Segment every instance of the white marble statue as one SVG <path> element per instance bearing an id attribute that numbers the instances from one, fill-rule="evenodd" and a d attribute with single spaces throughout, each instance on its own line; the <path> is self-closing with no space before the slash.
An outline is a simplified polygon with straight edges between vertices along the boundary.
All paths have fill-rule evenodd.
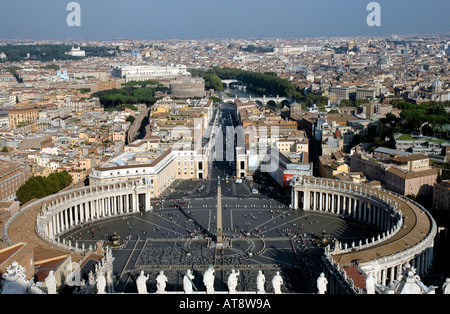
<path id="1" fill-rule="evenodd" d="M 95 278 L 93 273 L 92 270 L 91 270 L 88 275 L 88 282 L 90 286 L 94 286 L 95 284 Z"/>
<path id="2" fill-rule="evenodd" d="M 25 270 L 16 260 L 11 265 L 6 268 L 6 272 L 2 276 L 3 280 L 1 284 L 1 294 L 27 294 L 28 290 L 27 286 L 29 281 L 26 279 Z"/>
<path id="3" fill-rule="evenodd" d="M 265 286 L 264 288 L 265 282 L 265 277 L 261 270 L 259 270 L 258 273 L 256 281 L 257 285 L 257 293 L 265 293 Z"/>
<path id="4" fill-rule="evenodd" d="M 237 273 L 233 268 L 232 271 L 228 278 L 227 285 L 228 285 L 229 293 L 236 293 L 236 290 L 238 282 L 238 278 L 237 278 L 240 274 L 239 270 Z"/>
<path id="5" fill-rule="evenodd" d="M 328 280 L 326 278 L 324 273 L 321 273 L 317 281 L 318 294 L 325 294 L 325 293 L 327 289 Z"/>
<path id="6" fill-rule="evenodd" d="M 103 273 L 101 271 L 98 275 L 96 282 L 97 282 L 97 294 L 105 294 L 106 283 L 106 279 Z"/>
<path id="7" fill-rule="evenodd" d="M 51 270 L 45 280 L 45 284 L 47 288 L 47 293 L 50 294 L 57 294 L 57 281 L 54 275 L 54 271 L 52 270 Z"/>
<path id="8" fill-rule="evenodd" d="M 376 280 L 373 273 L 369 273 L 368 277 L 366 279 L 366 284 L 365 282 L 366 288 L 366 293 L 369 294 L 375 294 L 375 290 Z"/>
<path id="9" fill-rule="evenodd" d="M 281 285 L 283 285 L 283 280 L 279 273 L 279 271 L 277 271 L 275 276 L 273 277 L 272 282 L 273 287 L 275 295 L 276 294 L 281 294 Z"/>
<path id="10" fill-rule="evenodd" d="M 147 294 L 147 287 L 146 283 L 149 278 L 149 275 L 145 276 L 144 271 L 141 271 L 140 275 L 137 279 L 136 282 L 138 293 L 139 294 Z"/>
<path id="11" fill-rule="evenodd" d="M 193 292 L 193 285 L 192 281 L 194 278 L 194 276 L 192 274 L 190 268 L 185 275 L 183 279 L 183 288 L 186 294 L 192 294 Z"/>
<path id="12" fill-rule="evenodd" d="M 443 294 L 450 294 L 450 278 L 446 278 L 446 280 L 442 287 Z"/>
<path id="13" fill-rule="evenodd" d="M 166 284 L 168 280 L 168 278 L 164 275 L 164 271 L 160 271 L 160 272 L 156 279 L 157 287 L 157 289 L 156 293 L 165 293 Z"/>
<path id="14" fill-rule="evenodd" d="M 213 294 L 214 292 L 214 273 L 215 271 L 211 265 L 205 272 L 203 276 L 203 282 L 206 287 L 206 290 L 207 294 Z"/>

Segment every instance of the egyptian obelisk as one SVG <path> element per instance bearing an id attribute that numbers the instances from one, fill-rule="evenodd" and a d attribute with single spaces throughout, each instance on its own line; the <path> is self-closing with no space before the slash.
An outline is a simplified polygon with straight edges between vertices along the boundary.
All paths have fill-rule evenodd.
<path id="1" fill-rule="evenodd" d="M 217 234 L 216 238 L 217 238 L 216 242 L 216 246 L 219 247 L 223 247 L 223 234 L 222 215 L 222 211 L 221 196 L 221 192 L 220 177 L 218 177 L 218 181 L 217 198 Z"/>

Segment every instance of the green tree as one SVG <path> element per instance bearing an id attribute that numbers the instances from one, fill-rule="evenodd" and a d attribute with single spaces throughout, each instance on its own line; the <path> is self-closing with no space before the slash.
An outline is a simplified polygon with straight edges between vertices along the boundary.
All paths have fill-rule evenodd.
<path id="1" fill-rule="evenodd" d="M 62 171 L 64 172 L 53 173 L 46 177 L 38 176 L 34 176 L 30 178 L 22 185 L 19 188 L 16 192 L 16 196 L 20 203 L 23 204 L 35 198 L 39 199 L 52 194 L 56 193 L 65 188 L 71 184 L 73 180 L 71 175 L 66 171 Z"/>
<path id="2" fill-rule="evenodd" d="M 222 81 L 218 75 L 214 73 L 210 73 L 212 74 L 207 74 L 203 77 L 205 81 L 205 88 L 208 89 L 213 89 L 216 91 L 223 91 L 223 85 Z"/>
<path id="3" fill-rule="evenodd" d="M 353 106 L 352 102 L 350 100 L 346 99 L 342 99 L 339 104 L 339 107 L 348 107 Z"/>

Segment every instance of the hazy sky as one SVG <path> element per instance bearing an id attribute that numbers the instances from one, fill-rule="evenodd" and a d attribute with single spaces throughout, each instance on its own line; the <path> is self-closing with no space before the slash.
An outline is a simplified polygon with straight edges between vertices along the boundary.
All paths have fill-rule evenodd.
<path id="1" fill-rule="evenodd" d="M 381 35 L 402 34 L 450 34 L 450 0 L 385 0 L 377 1 L 381 7 L 381 27 L 369 27 L 365 21 L 370 12 L 365 9 L 370 0 L 140 0 L 77 0 L 81 7 L 81 27 L 69 27 L 65 21 L 70 12 L 65 9 L 70 0 L 1 0 L 0 9 L 0 39 L 111 39 L 115 38 L 148 39 L 179 38 L 178 39 L 232 37 L 295 37 Z"/>

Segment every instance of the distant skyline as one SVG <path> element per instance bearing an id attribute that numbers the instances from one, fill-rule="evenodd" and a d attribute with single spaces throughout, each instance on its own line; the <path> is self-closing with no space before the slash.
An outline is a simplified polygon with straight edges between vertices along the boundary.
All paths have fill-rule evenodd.
<path id="1" fill-rule="evenodd" d="M 450 9 L 450 0 L 389 0 L 377 1 L 381 7 L 381 27 L 369 27 L 365 21 L 369 12 L 366 7 L 370 0 L 319 0 L 315 1 L 289 0 L 101 0 L 77 0 L 81 7 L 81 27 L 68 27 L 66 19 L 70 12 L 65 9 L 70 0 L 4 0 L 0 14 L 0 40 L 11 39 L 27 40 L 52 39 L 74 40 L 115 39 L 185 39 L 278 37 L 282 38 L 291 37 L 381 36 L 409 34 L 450 34 L 450 20 L 448 16 Z"/>

